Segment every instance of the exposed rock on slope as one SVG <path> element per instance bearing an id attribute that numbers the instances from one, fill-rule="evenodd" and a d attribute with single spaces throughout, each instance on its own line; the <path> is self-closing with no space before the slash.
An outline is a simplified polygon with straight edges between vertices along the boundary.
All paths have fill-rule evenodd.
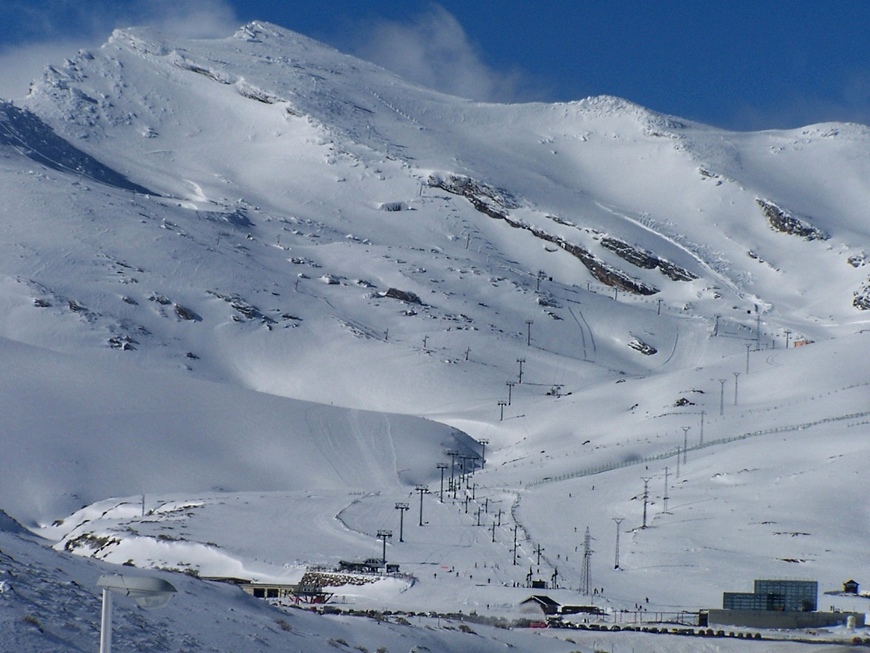
<path id="1" fill-rule="evenodd" d="M 541 229 L 511 218 L 507 210 L 517 206 L 508 194 L 465 177 L 451 175 L 445 178 L 435 176 L 429 177 L 429 185 L 464 197 L 470 201 L 476 210 L 495 219 L 502 220 L 513 228 L 527 230 L 538 238 L 555 244 L 581 261 L 595 278 L 602 283 L 634 294 L 651 295 L 660 291 L 656 288 L 632 277 L 626 273 L 605 263 L 584 247 L 567 241 L 561 237 L 546 232 Z"/>
<path id="2" fill-rule="evenodd" d="M 690 281 L 699 278 L 687 270 L 670 262 L 660 258 L 652 252 L 638 248 L 618 239 L 608 236 L 601 239 L 602 246 L 612 251 L 625 260 L 639 267 L 646 269 L 659 269 L 663 274 L 676 281 Z"/>
<path id="3" fill-rule="evenodd" d="M 761 208 L 771 227 L 775 230 L 787 234 L 799 236 L 809 241 L 816 240 L 827 240 L 829 236 L 804 220 L 795 217 L 772 202 L 758 198 L 756 201 Z"/>

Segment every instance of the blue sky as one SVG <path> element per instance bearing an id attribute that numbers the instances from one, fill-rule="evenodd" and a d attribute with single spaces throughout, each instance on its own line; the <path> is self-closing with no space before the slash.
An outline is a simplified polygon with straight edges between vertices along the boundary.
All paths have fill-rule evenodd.
<path id="1" fill-rule="evenodd" d="M 547 0 L 543 3 L 517 0 L 442 0 L 438 3 L 384 0 L 3 0 L 0 4 L 0 97 L 21 97 L 44 62 L 58 62 L 81 47 L 97 47 L 115 26 L 150 24 L 188 36 L 228 35 L 237 25 L 256 19 L 276 23 L 371 60 L 429 86 L 475 99 L 503 101 L 567 101 L 600 94 L 616 95 L 658 111 L 737 130 L 794 127 L 822 121 L 852 121 L 870 124 L 870 2 L 863 0 L 609 0 Z"/>

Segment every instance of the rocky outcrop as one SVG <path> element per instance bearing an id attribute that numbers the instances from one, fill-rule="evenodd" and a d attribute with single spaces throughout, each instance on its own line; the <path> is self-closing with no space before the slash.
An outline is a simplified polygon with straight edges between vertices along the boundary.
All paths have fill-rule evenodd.
<path id="1" fill-rule="evenodd" d="M 856 291 L 853 298 L 852 305 L 859 310 L 870 310 L 870 280 L 862 288 L 860 291 Z"/>
<path id="2" fill-rule="evenodd" d="M 434 176 L 429 177 L 429 185 L 463 197 L 469 200 L 476 210 L 492 218 L 502 220 L 513 228 L 526 230 L 540 239 L 553 243 L 581 261 L 594 277 L 601 283 L 633 294 L 650 295 L 660 292 L 657 288 L 632 277 L 623 271 L 609 265 L 581 246 L 510 217 L 508 210 L 518 206 L 510 196 L 504 192 L 466 177 L 451 175 L 446 177 Z"/>
<path id="3" fill-rule="evenodd" d="M 635 337 L 632 341 L 628 343 L 628 346 L 645 355 L 649 356 L 653 355 L 657 353 L 657 349 L 651 345 L 642 341 L 639 338 Z"/>
<path id="4" fill-rule="evenodd" d="M 829 236 L 803 219 L 797 218 L 771 201 L 758 198 L 756 200 L 772 229 L 782 233 L 801 237 L 808 241 L 817 240 L 827 240 Z"/>
<path id="5" fill-rule="evenodd" d="M 389 288 L 384 294 L 385 297 L 396 299 L 408 303 L 422 305 L 421 299 L 415 293 L 394 288 Z"/>
<path id="6" fill-rule="evenodd" d="M 675 281 L 691 281 L 699 278 L 687 270 L 657 256 L 653 253 L 612 237 L 606 236 L 601 239 L 602 246 L 611 251 L 630 263 L 644 269 L 658 269 L 669 278 Z"/>

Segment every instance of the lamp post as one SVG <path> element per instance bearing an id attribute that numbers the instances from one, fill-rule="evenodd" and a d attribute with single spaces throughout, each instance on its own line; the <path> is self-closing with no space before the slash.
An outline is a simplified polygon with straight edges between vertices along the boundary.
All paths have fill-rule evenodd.
<path id="1" fill-rule="evenodd" d="M 101 616 L 100 653 L 111 653 L 112 639 L 112 593 L 128 596 L 134 599 L 139 606 L 145 609 L 155 609 L 165 606 L 176 591 L 175 587 L 163 579 L 152 577 L 117 575 L 101 575 L 97 582 L 97 586 L 102 588 L 102 609 Z"/>

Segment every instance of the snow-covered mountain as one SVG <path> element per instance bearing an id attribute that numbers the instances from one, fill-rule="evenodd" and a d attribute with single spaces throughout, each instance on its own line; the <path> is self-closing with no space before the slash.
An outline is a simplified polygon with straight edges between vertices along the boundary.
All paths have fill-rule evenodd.
<path id="1" fill-rule="evenodd" d="M 867 456 L 868 338 L 870 221 L 870 127 L 850 124 L 813 125 L 800 130 L 734 133 L 654 113 L 618 98 L 598 97 L 565 104 L 487 105 L 438 94 L 280 27 L 253 22 L 225 40 L 183 41 L 143 29 L 117 30 L 102 47 L 49 67 L 24 99 L 0 103 L 0 248 L 0 346 L 6 365 L 0 509 L 63 550 L 141 567 L 190 568 L 203 575 L 298 579 L 305 566 L 381 554 L 376 531 L 397 526 L 395 502 L 410 502 L 407 542 L 390 541 L 389 556 L 416 578 L 411 584 L 344 595 L 362 606 L 509 614 L 523 597 L 527 571 L 578 592 L 584 530 L 596 537 L 594 578 L 609 609 L 631 608 L 645 597 L 661 611 L 716 607 L 723 591 L 739 590 L 761 576 L 807 576 L 829 588 L 861 572 L 869 521 L 860 501 Z M 418 497 L 429 527 L 413 519 L 421 483 L 437 494 L 447 450 L 479 456 L 487 463 L 455 497 Z M 86 649 L 93 634 L 45 628 L 61 651 Z M 612 569 L 614 518 L 624 518 L 621 571 Z M 650 479 L 652 528 L 640 528 L 644 477 Z M 69 562 L 68 573 L 91 584 L 89 567 Z M 522 564 L 512 564 L 515 532 Z M 199 641 L 191 650 L 224 650 Z"/>

